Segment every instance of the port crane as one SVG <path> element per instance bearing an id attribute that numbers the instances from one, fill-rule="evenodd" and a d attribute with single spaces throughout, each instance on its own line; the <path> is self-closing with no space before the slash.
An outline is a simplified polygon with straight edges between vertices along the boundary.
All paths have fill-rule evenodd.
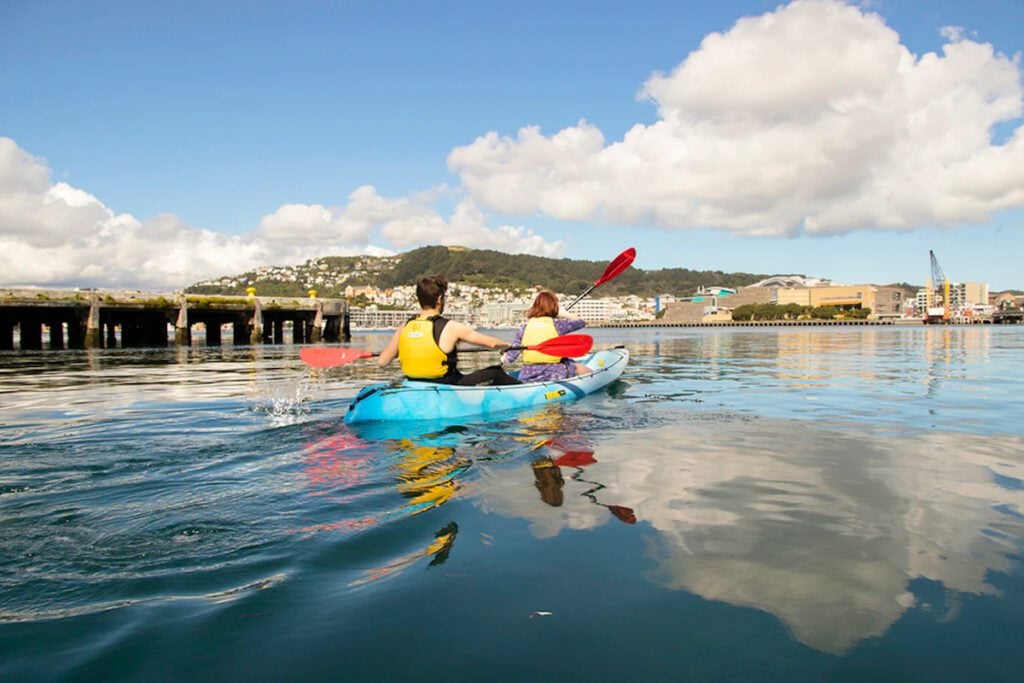
<path id="1" fill-rule="evenodd" d="M 930 260 L 931 277 L 926 286 L 926 301 L 925 322 L 947 322 L 950 318 L 950 286 L 949 281 L 944 274 L 933 251 L 929 250 Z"/>

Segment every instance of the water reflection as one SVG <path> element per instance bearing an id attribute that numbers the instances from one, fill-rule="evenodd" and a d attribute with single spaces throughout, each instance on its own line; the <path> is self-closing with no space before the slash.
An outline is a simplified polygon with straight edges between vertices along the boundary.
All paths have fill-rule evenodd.
<path id="1" fill-rule="evenodd" d="M 306 445 L 303 459 L 308 495 L 323 498 L 337 516 L 335 520 L 304 526 L 302 533 L 327 532 L 360 533 L 387 523 L 393 523 L 438 508 L 451 500 L 462 488 L 461 478 L 471 466 L 472 460 L 459 451 L 472 447 L 473 441 L 463 437 L 461 428 L 455 427 L 413 437 L 396 435 L 392 438 L 366 438 L 342 425 L 338 432 Z M 448 522 L 419 548 L 396 557 L 387 557 L 362 572 L 348 585 L 356 586 L 397 574 L 424 558 L 431 558 L 429 566 L 443 565 L 451 552 L 458 530 L 456 522 Z M 401 495 L 401 504 L 394 504 L 394 491 Z"/>
<path id="2" fill-rule="evenodd" d="M 782 620 L 798 640 L 825 653 L 842 654 L 865 638 L 882 635 L 916 600 L 909 583 L 919 577 L 941 582 L 947 590 L 973 594 L 994 594 L 988 573 L 1011 571 L 1019 560 L 1019 539 L 1024 537 L 1024 491 L 1017 483 L 1024 481 L 1024 438 L 1008 435 L 980 439 L 960 434 L 922 434 L 912 438 L 878 438 L 864 433 L 823 430 L 792 421 L 735 422 L 725 431 L 700 424 L 686 424 L 630 433 L 599 444 L 592 475 L 637 510 L 637 516 L 655 532 L 650 556 L 658 568 L 656 580 L 671 588 L 683 589 L 710 599 L 765 610 Z M 594 527 L 603 521 L 583 507 L 556 520 L 541 514 L 528 501 L 503 497 L 501 509 L 529 518 L 538 537 L 567 528 Z"/>
<path id="3" fill-rule="evenodd" d="M 537 537 L 551 537 L 566 529 L 592 529 L 612 520 L 635 525 L 637 518 L 635 511 L 621 495 L 617 487 L 610 487 L 594 470 L 600 459 L 596 452 L 598 446 L 588 434 L 594 430 L 593 417 L 586 412 L 568 412 L 556 406 L 520 416 L 506 426 L 513 438 L 523 444 L 530 457 L 511 463 L 510 467 L 499 471 L 483 471 L 478 486 L 478 503 L 487 511 L 508 516 L 523 516 L 531 520 L 531 529 Z M 528 481 L 532 487 L 523 486 Z"/>
<path id="4" fill-rule="evenodd" d="M 447 561 L 458 532 L 458 526 L 455 522 L 451 522 L 437 532 L 425 548 L 416 550 L 386 564 L 370 568 L 362 573 L 360 577 L 347 584 L 351 587 L 358 586 L 396 574 L 423 558 L 430 557 L 431 559 L 428 566 L 432 567 L 440 565 Z"/>

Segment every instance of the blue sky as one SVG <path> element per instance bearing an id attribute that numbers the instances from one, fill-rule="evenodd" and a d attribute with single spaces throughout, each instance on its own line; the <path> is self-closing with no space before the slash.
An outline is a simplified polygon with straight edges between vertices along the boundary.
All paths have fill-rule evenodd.
<path id="1" fill-rule="evenodd" d="M 0 283 L 176 289 L 206 277 L 321 255 L 397 252 L 434 242 L 604 261 L 635 244 L 638 267 L 813 274 L 846 282 L 919 282 L 928 276 L 928 250 L 933 248 L 951 280 L 988 281 L 994 290 L 1024 286 L 1017 256 L 1024 246 L 1024 144 L 1020 52 L 1024 47 L 1024 4 L 1017 0 L 841 3 L 836 0 L 809 0 L 786 5 L 773 2 L 522 2 L 511 4 L 456 2 L 0 2 Z"/>

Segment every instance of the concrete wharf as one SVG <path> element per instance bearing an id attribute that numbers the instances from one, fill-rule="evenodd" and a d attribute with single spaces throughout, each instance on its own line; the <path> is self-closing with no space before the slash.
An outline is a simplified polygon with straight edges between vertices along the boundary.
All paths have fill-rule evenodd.
<path id="1" fill-rule="evenodd" d="M 42 349 L 45 331 L 51 349 L 78 348 L 153 347 L 166 346 L 171 340 L 180 345 L 191 345 L 193 325 L 203 324 L 206 345 L 221 345 L 224 327 L 229 326 L 232 343 L 239 344 L 283 343 L 286 328 L 290 328 L 292 343 L 350 340 L 349 309 L 346 300 L 291 297 L 219 296 L 115 290 L 26 289 L 0 289 L 0 351 L 18 348 L 22 350 Z"/>

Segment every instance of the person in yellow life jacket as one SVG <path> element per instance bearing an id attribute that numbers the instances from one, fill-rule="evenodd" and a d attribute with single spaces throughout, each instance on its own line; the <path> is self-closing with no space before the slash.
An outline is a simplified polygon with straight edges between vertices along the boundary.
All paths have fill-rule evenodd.
<path id="1" fill-rule="evenodd" d="M 533 346 L 553 338 L 576 331 L 585 326 L 584 320 L 558 319 L 559 303 L 555 293 L 543 289 L 537 294 L 531 307 L 527 312 L 527 322 L 521 325 L 511 346 Z M 523 382 L 549 381 L 563 379 L 590 372 L 589 368 L 570 359 L 553 356 L 526 349 L 522 354 L 523 365 L 518 378 Z M 519 350 L 505 352 L 503 359 L 506 363 L 514 361 L 519 358 Z"/>
<path id="2" fill-rule="evenodd" d="M 403 374 L 410 379 L 448 384 L 467 385 L 492 384 L 499 385 L 520 384 L 518 380 L 510 375 L 499 365 L 493 365 L 464 375 L 457 367 L 457 345 L 460 341 L 493 349 L 499 349 L 509 346 L 503 340 L 478 332 L 468 325 L 443 317 L 448 284 L 443 275 L 424 277 L 417 284 L 416 293 L 422 312 L 397 330 L 379 357 L 379 366 L 385 367 L 397 357 L 401 364 Z"/>

